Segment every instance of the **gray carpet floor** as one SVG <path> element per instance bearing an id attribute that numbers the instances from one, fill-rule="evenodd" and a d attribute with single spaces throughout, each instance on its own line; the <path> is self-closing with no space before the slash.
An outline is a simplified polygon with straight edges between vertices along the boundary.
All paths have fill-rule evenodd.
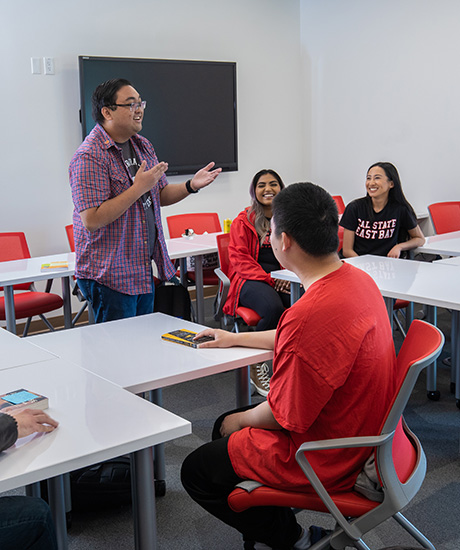
<path id="1" fill-rule="evenodd" d="M 239 534 L 205 512 L 192 501 L 182 488 L 179 477 L 181 462 L 191 451 L 209 440 L 213 421 L 219 414 L 235 407 L 235 374 L 230 372 L 163 389 L 163 407 L 191 421 L 193 426 L 193 434 L 166 444 L 166 496 L 156 498 L 159 548 L 167 550 L 242 550 L 242 542 Z M 441 392 L 441 401 L 435 402 L 426 399 L 426 375 L 421 376 L 410 400 L 405 414 L 408 424 L 421 440 L 428 460 L 427 476 L 421 490 L 405 511 L 405 515 L 428 536 L 438 550 L 460 550 L 459 510 L 460 498 L 460 456 L 459 452 L 460 412 L 450 391 L 450 370 L 438 360 L 438 388 Z M 132 515 L 130 505 L 88 512 L 73 511 L 71 527 L 69 531 L 69 550 L 130 550 L 134 548 Z M 391 519 L 364 538 L 372 550 L 393 546 L 415 546 L 414 541 Z M 326 527 L 333 527 L 327 515 L 301 512 L 297 518 L 302 525 L 316 524 Z M 438 324 L 446 335 L 446 343 L 441 359 L 450 354 L 450 314 L 440 309 L 438 316 Z M 396 345 L 400 343 L 401 337 L 396 333 Z M 208 325 L 213 324 L 211 318 L 207 317 Z"/>

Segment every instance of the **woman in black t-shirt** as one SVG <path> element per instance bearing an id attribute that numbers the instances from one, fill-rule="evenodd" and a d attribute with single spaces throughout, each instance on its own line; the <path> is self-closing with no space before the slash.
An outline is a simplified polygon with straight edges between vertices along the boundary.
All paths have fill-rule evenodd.
<path id="1" fill-rule="evenodd" d="M 340 225 L 344 228 L 343 245 L 342 253 L 344 257 L 349 257 L 370 254 L 399 258 L 403 252 L 423 245 L 425 240 L 412 207 L 404 196 L 398 172 L 393 164 L 386 162 L 380 162 L 371 166 L 368 170 L 366 180 L 367 197 L 354 200 L 347 206 L 340 221 Z"/>

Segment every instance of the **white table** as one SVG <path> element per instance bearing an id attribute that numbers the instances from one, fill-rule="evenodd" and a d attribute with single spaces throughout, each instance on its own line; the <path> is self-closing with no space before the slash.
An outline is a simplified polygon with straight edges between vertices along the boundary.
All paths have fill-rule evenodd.
<path id="1" fill-rule="evenodd" d="M 272 359 L 273 351 L 267 350 L 237 347 L 225 349 L 214 348 L 206 349 L 196 349 L 162 340 L 161 335 L 172 330 L 184 328 L 198 332 L 207 327 L 159 313 L 140 316 L 93 325 L 78 327 L 70 331 L 60 331 L 28 337 L 28 341 L 124 388 L 134 393 L 139 393 L 235 369 Z M 240 385 L 239 404 L 244 405 L 250 403 L 249 383 L 247 379 L 247 384 Z"/>
<path id="2" fill-rule="evenodd" d="M 0 262 L 0 285 L 4 288 L 6 322 L 7 330 L 16 334 L 16 323 L 13 293 L 13 286 L 17 284 L 60 278 L 62 283 L 62 295 L 64 303 L 64 320 L 66 328 L 71 328 L 72 321 L 71 314 L 70 277 L 73 276 L 75 269 L 75 254 L 71 252 L 69 253 L 57 254 L 18 260 L 4 262 Z M 68 268 L 64 269 L 41 271 L 41 265 L 45 263 L 58 262 L 64 261 L 68 262 Z"/>
<path id="3" fill-rule="evenodd" d="M 413 253 L 421 253 L 438 254 L 452 256 L 460 256 L 460 231 L 453 232 L 431 236 L 426 238 L 426 241 L 424 245 L 415 249 Z"/>
<path id="4" fill-rule="evenodd" d="M 162 340 L 161 335 L 172 330 L 185 328 L 198 332 L 206 327 L 159 313 L 75 328 L 71 331 L 63 331 L 28 337 L 29 341 L 134 393 L 153 391 L 151 398 L 161 407 L 161 388 L 174 384 L 236 369 L 236 406 L 240 407 L 251 404 L 250 389 L 249 364 L 262 362 L 272 359 L 273 351 L 238 347 L 223 349 L 214 348 L 206 349 L 196 349 Z M 155 473 L 159 491 L 164 491 L 165 469 L 163 449 L 156 449 Z"/>
<path id="5" fill-rule="evenodd" d="M 191 433 L 191 427 L 189 422 L 144 400 L 93 374 L 59 359 L 54 359 L 0 371 L 0 386 L 5 393 L 23 387 L 48 396 L 50 403 L 49 414 L 60 422 L 60 427 L 50 434 L 35 434 L 17 441 L 15 445 L 0 455 L 0 492 L 9 490 L 45 479 L 49 480 L 49 498 L 58 537 L 59 549 L 65 550 L 67 546 L 63 481 L 61 474 L 129 453 L 133 453 L 133 508 L 135 515 L 136 550 L 156 549 L 156 529 L 153 466 L 151 446 Z"/>
<path id="6" fill-rule="evenodd" d="M 171 260 L 180 259 L 180 265 L 181 281 L 186 287 L 186 275 L 187 271 L 186 262 L 187 257 L 195 257 L 195 278 L 196 294 L 197 320 L 200 324 L 204 322 L 204 304 L 203 281 L 202 259 L 204 254 L 208 254 L 217 252 L 217 247 L 216 236 L 221 233 L 200 234 L 189 237 L 182 237 L 166 240 L 169 255 Z"/>
<path id="7" fill-rule="evenodd" d="M 20 338 L 4 329 L 0 329 L 0 371 L 35 362 L 47 361 L 56 357 L 54 354 L 39 348 L 26 340 Z M 0 393 L 6 393 L 1 390 Z"/>
<path id="8" fill-rule="evenodd" d="M 455 256 L 449 258 L 437 260 L 436 261 L 435 263 L 443 265 L 448 265 L 460 267 L 460 256 Z"/>
<path id="9" fill-rule="evenodd" d="M 345 261 L 367 272 L 374 280 L 385 299 L 390 319 L 392 319 L 393 299 L 401 299 L 437 307 L 442 307 L 453 310 L 452 325 L 452 359 L 454 367 L 454 377 L 453 381 L 456 385 L 455 393 L 458 407 L 460 407 L 460 325 L 459 321 L 460 309 L 460 287 L 458 274 L 454 265 L 438 262 L 432 263 L 390 258 L 371 255 L 360 256 L 347 259 Z M 272 272 L 273 277 L 290 281 L 292 287 L 296 287 L 299 292 L 300 281 L 295 274 L 287 270 Z M 429 368 L 427 372 L 427 387 L 429 394 L 436 391 L 436 370 L 435 366 Z M 430 321 L 435 323 L 434 310 L 428 310 L 431 316 Z"/>

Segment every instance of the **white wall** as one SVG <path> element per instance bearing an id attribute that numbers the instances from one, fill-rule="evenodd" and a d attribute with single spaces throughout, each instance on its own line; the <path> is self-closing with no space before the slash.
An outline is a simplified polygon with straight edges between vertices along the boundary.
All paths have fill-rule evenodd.
<path id="1" fill-rule="evenodd" d="M 19 0 L 15 2 L 2 2 L 0 10 L 0 72 L 2 79 L 0 102 L 2 129 L 0 140 L 1 172 L 0 231 L 25 231 L 33 255 L 43 255 L 68 250 L 64 226 L 71 222 L 72 206 L 67 173 L 69 161 L 80 142 L 78 55 L 116 56 L 229 61 L 237 61 L 238 97 L 239 171 L 222 174 L 212 187 L 178 204 L 163 210 L 163 216 L 188 211 L 218 211 L 221 218 L 234 217 L 248 202 L 248 187 L 254 173 L 264 167 L 273 167 L 288 182 L 301 178 L 302 151 L 300 52 L 299 0 L 140 0 L 103 2 L 99 0 L 46 0 L 39 2 Z M 54 57 L 56 75 L 31 75 L 30 57 Z M 182 181 L 177 176 L 171 182 Z M 146 100 L 149 96 L 140 90 Z"/>
<path id="2" fill-rule="evenodd" d="M 460 34 L 457 29 L 460 18 L 460 2 L 449 0 L 301 0 L 301 38 L 306 96 L 311 100 L 311 109 L 305 117 L 307 162 L 303 167 L 306 175 L 332 192 L 343 195 L 347 202 L 364 194 L 365 171 L 372 163 L 382 160 L 393 162 L 399 169 L 406 196 L 417 211 L 425 211 L 428 204 L 443 200 L 459 200 L 459 174 L 458 163 L 460 120 Z"/>

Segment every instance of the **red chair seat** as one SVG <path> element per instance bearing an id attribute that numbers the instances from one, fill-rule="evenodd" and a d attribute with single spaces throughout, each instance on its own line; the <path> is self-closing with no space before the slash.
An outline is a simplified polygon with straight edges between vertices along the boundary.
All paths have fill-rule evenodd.
<path id="1" fill-rule="evenodd" d="M 206 285 L 218 285 L 219 283 L 219 279 L 217 275 L 215 273 L 213 268 L 211 269 L 203 269 L 203 284 Z M 187 274 L 187 278 L 191 281 L 195 282 L 195 271 L 188 271 Z"/>
<path id="2" fill-rule="evenodd" d="M 261 317 L 253 310 L 246 307 L 240 306 L 236 308 L 236 312 L 237 316 L 241 317 L 245 323 L 249 326 L 255 326 L 260 321 Z"/>
<path id="3" fill-rule="evenodd" d="M 17 319 L 27 318 L 46 313 L 58 309 L 63 306 L 63 301 L 61 297 L 55 294 L 43 292 L 24 292 L 14 294 L 15 315 Z M 0 320 L 5 320 L 5 302 L 4 297 L 0 297 Z"/>
<path id="4" fill-rule="evenodd" d="M 393 310 L 404 309 L 408 307 L 409 307 L 410 303 L 409 301 L 398 299 L 397 298 L 393 306 Z"/>
<path id="5" fill-rule="evenodd" d="M 241 488 L 236 487 L 228 497 L 229 506 L 236 512 L 241 512 L 252 507 L 259 506 L 273 506 L 290 507 L 311 510 L 328 513 L 326 506 L 316 494 L 279 490 L 264 486 L 261 486 L 249 492 Z M 358 517 L 377 507 L 380 503 L 368 499 L 355 492 L 351 491 L 350 492 L 330 494 L 333 500 L 345 516 L 354 517 Z"/>

